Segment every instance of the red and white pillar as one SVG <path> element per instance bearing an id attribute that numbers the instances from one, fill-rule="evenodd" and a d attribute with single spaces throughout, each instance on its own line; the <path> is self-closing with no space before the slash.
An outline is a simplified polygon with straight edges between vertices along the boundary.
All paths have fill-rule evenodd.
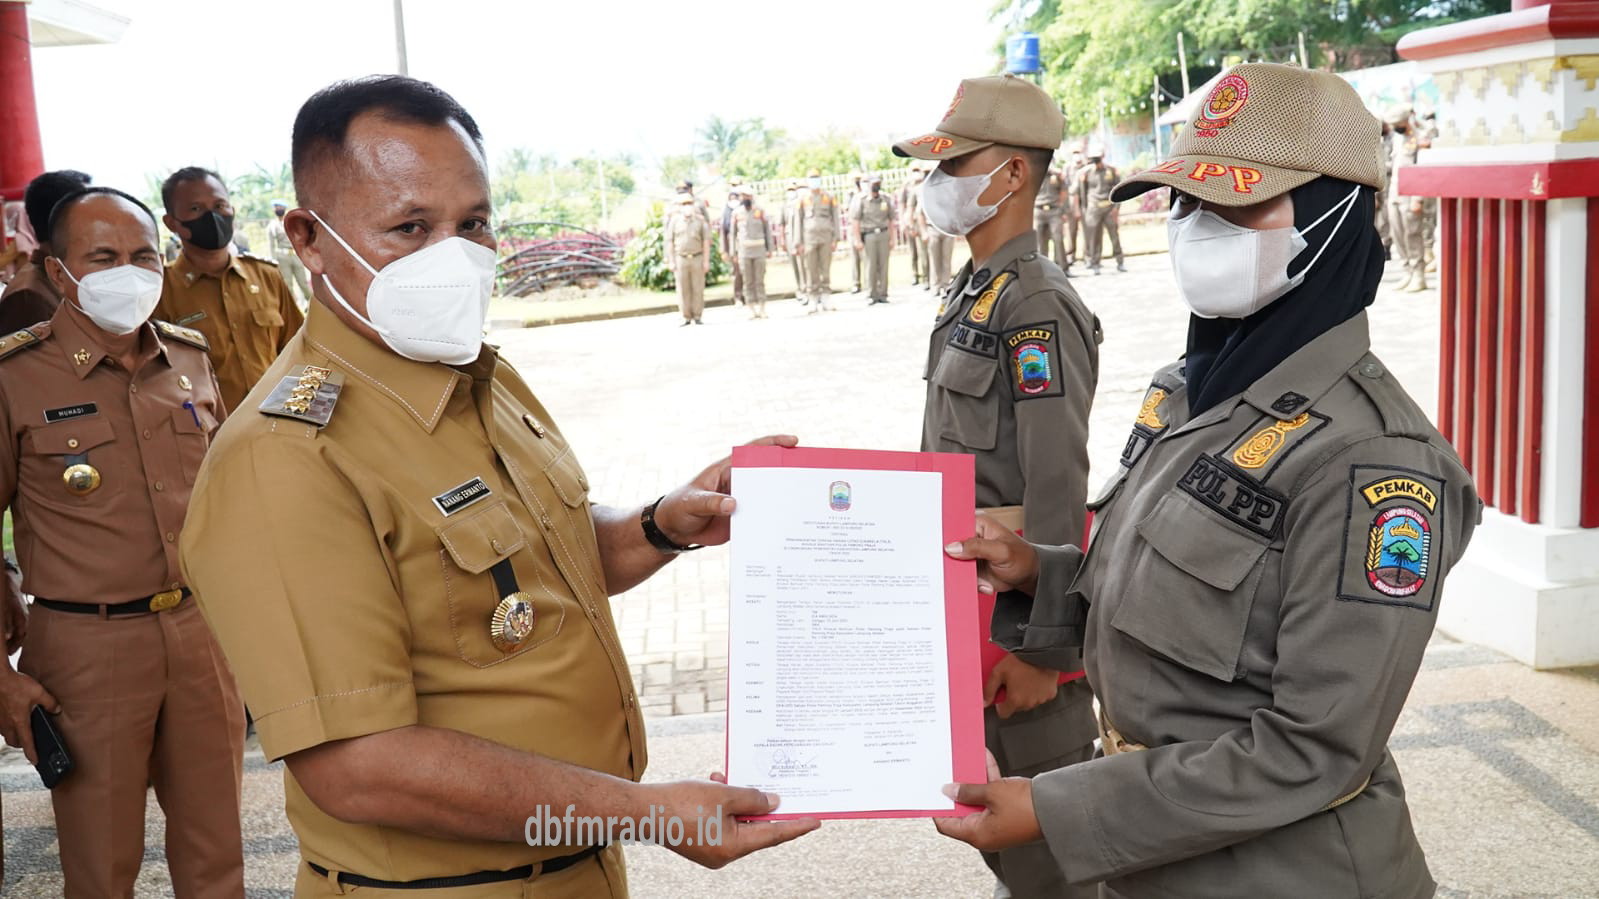
<path id="1" fill-rule="evenodd" d="M 20 200 L 26 184 L 43 171 L 43 157 L 33 84 L 28 7 L 27 3 L 0 0 L 0 200 Z"/>
<path id="2" fill-rule="evenodd" d="M 1439 197 L 1439 279 L 1443 306 L 1438 424 L 1469 468 L 1488 508 L 1470 549 L 1450 579 L 1438 626 L 1454 636 L 1493 647 L 1538 668 L 1599 664 L 1599 0 L 1516 0 L 1512 12 L 1412 33 L 1399 42 L 1399 54 L 1430 72 L 1439 89 L 1438 137 L 1413 166 L 1400 171 L 1399 194 Z"/>

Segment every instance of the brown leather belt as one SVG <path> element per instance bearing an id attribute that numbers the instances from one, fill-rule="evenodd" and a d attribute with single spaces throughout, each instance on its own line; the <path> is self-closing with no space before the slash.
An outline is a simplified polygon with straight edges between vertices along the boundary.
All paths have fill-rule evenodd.
<path id="1" fill-rule="evenodd" d="M 1105 756 L 1145 750 L 1148 746 L 1128 740 L 1115 728 L 1106 715 L 1102 705 L 1096 704 L 1096 722 L 1101 740 L 1101 748 Z M 1318 811 L 1328 811 L 1347 803 L 1361 794 L 1371 784 L 1369 774 L 1357 788 L 1326 805 Z"/>
<path id="2" fill-rule="evenodd" d="M 192 595 L 190 589 L 184 588 L 166 591 L 143 598 L 115 604 L 100 604 L 67 602 L 35 597 L 33 603 L 55 611 L 82 614 L 93 614 L 105 617 L 113 617 L 166 611 L 179 606 L 183 600 Z"/>
<path id="3" fill-rule="evenodd" d="M 320 877 L 335 879 L 341 885 L 397 890 L 453 888 L 528 879 L 533 876 L 536 867 L 541 877 L 564 870 L 599 854 L 607 847 L 595 845 L 565 856 L 550 859 L 536 865 L 524 865 L 512 869 L 496 871 L 482 871 L 464 875 L 429 878 L 407 881 L 388 881 L 345 872 L 331 872 L 323 866 L 307 860 L 308 867 Z"/>

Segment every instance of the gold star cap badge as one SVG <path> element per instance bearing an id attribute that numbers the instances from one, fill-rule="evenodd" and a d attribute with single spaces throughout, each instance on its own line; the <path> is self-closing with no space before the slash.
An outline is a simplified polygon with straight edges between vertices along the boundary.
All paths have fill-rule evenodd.
<path id="1" fill-rule="evenodd" d="M 86 349 L 81 348 L 73 354 L 73 359 L 77 365 L 85 365 L 89 362 L 90 354 Z"/>

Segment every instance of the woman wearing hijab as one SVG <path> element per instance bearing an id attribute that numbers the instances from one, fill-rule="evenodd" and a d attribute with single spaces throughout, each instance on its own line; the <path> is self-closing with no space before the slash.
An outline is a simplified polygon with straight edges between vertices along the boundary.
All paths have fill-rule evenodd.
<path id="1" fill-rule="evenodd" d="M 938 821 L 940 831 L 989 851 L 1044 838 L 1070 882 L 1103 881 L 1102 895 L 1116 897 L 1426 897 L 1436 890 L 1411 824 L 1400 774 L 1386 746 L 1433 629 L 1444 577 L 1465 549 L 1482 507 L 1458 457 L 1370 348 L 1366 308 L 1375 298 L 1384 258 L 1372 215 L 1381 178 L 1379 125 L 1347 83 L 1333 75 L 1278 65 L 1240 65 L 1222 77 L 1173 147 L 1172 159 L 1117 186 L 1118 201 L 1165 184 L 1175 191 L 1169 233 L 1178 291 L 1191 313 L 1187 355 L 1154 375 L 1115 476 L 1098 500 L 1092 548 L 1032 546 L 982 519 L 976 537 L 948 548 L 955 558 L 980 560 L 983 588 L 1000 592 L 992 633 L 1007 650 L 1082 645 L 1089 680 L 1101 704 L 1102 758 L 1041 775 L 952 786 L 951 795 L 985 809 L 969 817 Z"/>

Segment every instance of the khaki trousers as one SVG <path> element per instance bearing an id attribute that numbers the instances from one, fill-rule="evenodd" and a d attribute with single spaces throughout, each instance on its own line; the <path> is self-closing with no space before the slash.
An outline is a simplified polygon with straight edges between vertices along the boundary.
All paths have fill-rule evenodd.
<path id="1" fill-rule="evenodd" d="M 852 292 L 859 292 L 862 288 L 862 269 L 863 251 L 854 247 L 853 243 L 850 243 L 852 280 Z"/>
<path id="2" fill-rule="evenodd" d="M 789 255 L 794 277 L 795 293 L 796 298 L 805 298 L 805 279 L 802 253 L 796 247 Z"/>
<path id="3" fill-rule="evenodd" d="M 805 245 L 803 267 L 807 280 L 806 294 L 813 300 L 825 304 L 827 297 L 831 296 L 830 278 L 833 249 L 833 243 L 819 243 Z"/>
<path id="4" fill-rule="evenodd" d="M 284 276 L 284 280 L 292 286 L 298 288 L 302 308 L 311 302 L 312 295 L 307 271 L 296 254 L 291 253 L 284 257 L 276 258 L 280 272 Z"/>
<path id="5" fill-rule="evenodd" d="M 181 899 L 240 899 L 244 894 L 240 815 L 245 717 L 236 683 L 193 598 L 170 611 L 110 618 L 33 607 L 19 668 L 42 684 L 59 701 L 62 710 L 55 722 L 75 766 L 51 794 L 67 898 L 131 897 L 145 851 L 144 826 L 147 787 L 152 785 L 166 817 L 166 854 L 175 896 Z"/>
<path id="6" fill-rule="evenodd" d="M 1405 269 L 1410 272 L 1421 271 L 1424 267 L 1424 257 L 1423 214 L 1411 212 L 1412 197 L 1393 197 L 1387 205 L 1390 235 L 1395 258 L 1403 260 Z"/>
<path id="7" fill-rule="evenodd" d="M 921 283 L 925 278 L 925 243 L 914 235 L 908 233 L 908 229 L 904 229 L 901 233 L 905 235 L 905 243 L 908 244 L 911 258 L 913 281 L 913 285 Z"/>
<path id="8" fill-rule="evenodd" d="M 931 277 L 933 286 L 941 291 L 947 286 L 951 278 L 951 274 L 954 244 L 954 239 L 935 230 L 930 230 L 928 238 L 928 247 L 931 260 Z"/>
<path id="9" fill-rule="evenodd" d="M 1043 219 L 1035 218 L 1035 228 L 1039 255 L 1050 259 L 1052 247 L 1054 261 L 1064 270 L 1067 264 L 1067 258 L 1063 238 L 1063 221 L 1061 216 L 1057 214 Z"/>
<path id="10" fill-rule="evenodd" d="M 741 267 L 745 274 L 745 292 L 746 304 L 754 313 L 764 315 L 766 298 L 765 283 L 767 261 L 764 256 L 745 256 L 740 259 Z"/>
<path id="11" fill-rule="evenodd" d="M 675 273 L 676 288 L 682 314 L 686 321 L 698 320 L 704 313 L 705 259 L 702 254 L 684 255 L 680 254 L 677 259 L 677 267 Z"/>
<path id="12" fill-rule="evenodd" d="M 622 847 L 614 845 L 601 852 L 598 856 L 547 876 L 536 874 L 530 879 L 472 886 L 431 889 L 395 889 L 334 885 L 329 877 L 319 876 L 305 863 L 300 864 L 295 887 L 294 899 L 320 899 L 337 896 L 351 896 L 357 899 L 627 899 L 629 894 Z"/>
<path id="13" fill-rule="evenodd" d="M 1078 235 L 1082 225 L 1082 213 L 1074 207 L 1069 207 L 1063 216 L 1063 234 L 1066 245 L 1066 256 L 1068 263 L 1075 261 L 1078 257 Z"/>
<path id="14" fill-rule="evenodd" d="M 890 233 L 887 229 L 863 235 L 863 255 L 866 259 L 869 290 L 869 298 L 886 300 L 888 291 L 888 268 L 890 245 Z"/>
<path id="15" fill-rule="evenodd" d="M 1119 242 L 1118 223 L 1114 205 L 1099 206 L 1091 203 L 1084 217 L 1084 227 L 1089 268 L 1100 267 L 1103 232 L 1108 232 L 1114 257 L 1118 265 L 1123 264 L 1123 253 Z"/>
<path id="16" fill-rule="evenodd" d="M 733 298 L 736 303 L 742 304 L 745 299 L 745 282 L 740 258 L 734 253 L 724 253 L 727 259 L 733 275 Z"/>

